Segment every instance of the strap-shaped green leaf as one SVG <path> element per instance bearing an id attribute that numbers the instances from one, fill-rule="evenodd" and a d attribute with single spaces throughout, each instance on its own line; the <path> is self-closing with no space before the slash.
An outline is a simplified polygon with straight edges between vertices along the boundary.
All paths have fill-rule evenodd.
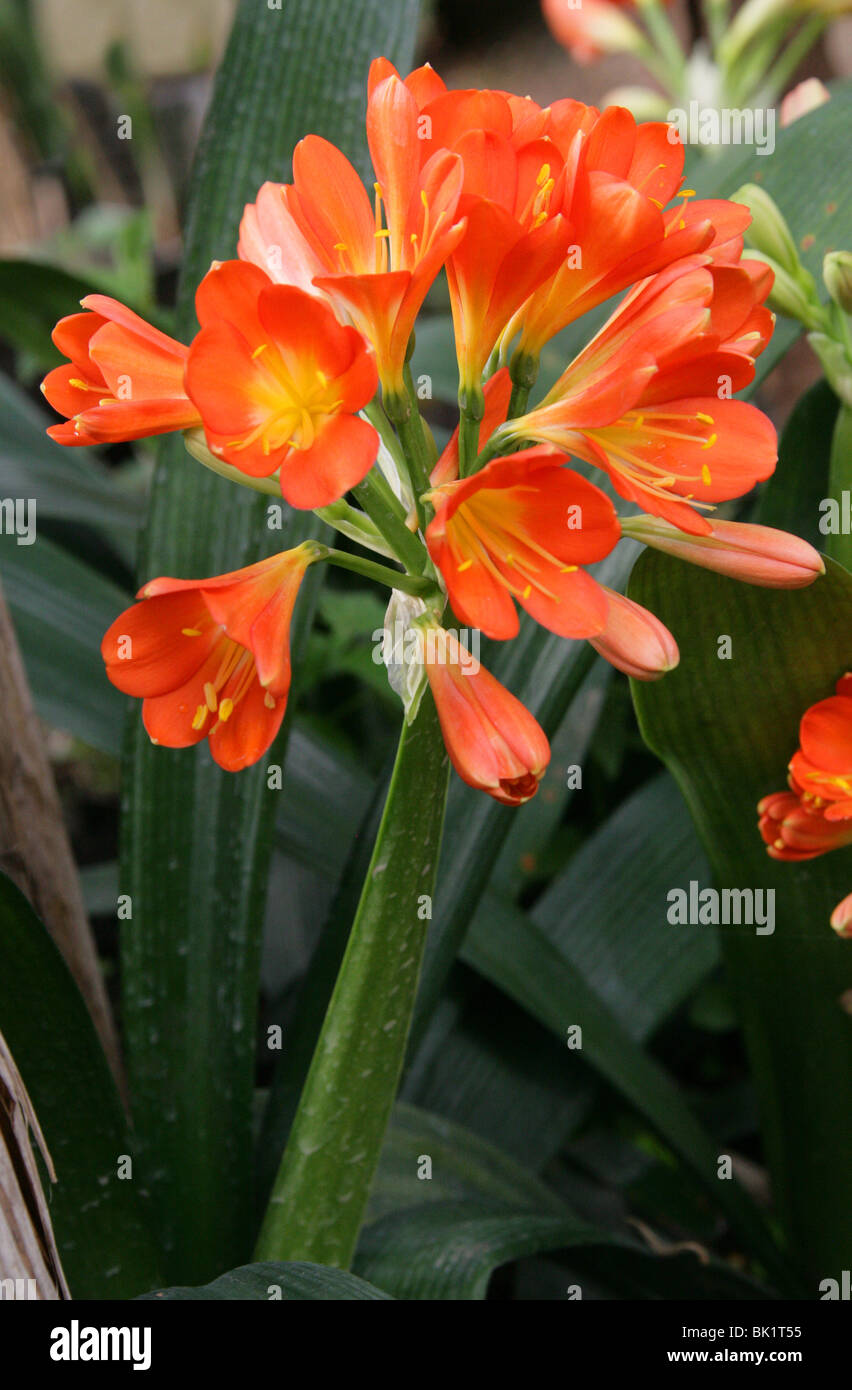
<path id="1" fill-rule="evenodd" d="M 753 925 L 721 927 L 724 956 L 738 1001 L 761 1107 L 766 1153 L 772 1173 L 774 1199 L 794 1251 L 817 1297 L 817 1281 L 846 1267 L 852 1242 L 852 1215 L 845 1176 L 852 1166 L 852 1111 L 844 1101 L 852 1092 L 852 1024 L 845 1001 L 852 981 L 850 946 L 836 938 L 829 926 L 830 910 L 852 885 L 852 856 L 847 849 L 801 865 L 770 861 L 755 824 L 758 798 L 786 787 L 787 764 L 797 745 L 799 721 L 807 706 L 832 693 L 835 681 L 849 666 L 852 653 L 852 576 L 829 560 L 825 577 L 802 591 L 770 591 L 745 585 L 650 552 L 636 565 L 630 595 L 650 608 L 673 630 L 681 646 L 681 665 L 653 688 L 635 686 L 634 698 L 644 738 L 669 766 L 679 782 L 714 867 L 717 886 L 774 893 L 774 931 L 758 935 Z M 731 659 L 719 659 L 728 648 L 718 640 L 729 636 Z M 706 928 L 695 924 L 671 930 L 701 932 Z"/>
<path id="2" fill-rule="evenodd" d="M 142 1147 L 144 1179 L 158 1197 L 170 1278 L 199 1281 L 246 1258 L 251 1237 L 251 1115 L 259 945 L 275 795 L 267 789 L 266 765 L 282 761 L 275 749 L 253 769 L 233 777 L 217 769 L 203 749 L 175 753 L 150 747 L 136 712 L 128 741 L 121 891 L 131 896 L 133 915 L 122 931 L 125 1029 L 134 1112 Z M 197 157 L 190 194 L 185 259 L 178 317 L 183 334 L 193 331 L 193 289 L 212 261 L 234 255 L 240 213 L 265 178 L 289 178 L 292 147 L 309 130 L 332 139 L 363 165 L 366 80 L 369 60 L 381 52 L 404 65 L 409 56 L 418 17 L 416 0 L 290 0 L 280 9 L 242 0 L 217 82 Z M 236 568 L 308 535 L 312 518 L 290 515 L 285 532 L 267 530 L 264 502 L 196 467 L 176 439 L 168 444 L 157 472 L 140 579 L 163 573 L 200 577 Z"/>
<path id="3" fill-rule="evenodd" d="M 142 1296 L 139 1301 L 293 1301 L 387 1300 L 393 1297 L 356 1276 L 338 1269 L 306 1262 L 277 1262 L 271 1261 L 247 1265 L 229 1271 L 207 1285 L 196 1287 L 181 1286 L 158 1290 Z"/>
<path id="4" fill-rule="evenodd" d="M 51 1220 L 73 1298 L 110 1299 L 133 1297 L 158 1279 L 157 1257 L 150 1227 L 152 1205 L 140 1195 L 143 1189 L 119 1096 L 88 1011 L 61 955 L 24 897 L 5 875 L 0 875 L 0 1028 L 12 1052 L 38 1116 L 57 1175 L 57 1184 L 46 1183 Z"/>

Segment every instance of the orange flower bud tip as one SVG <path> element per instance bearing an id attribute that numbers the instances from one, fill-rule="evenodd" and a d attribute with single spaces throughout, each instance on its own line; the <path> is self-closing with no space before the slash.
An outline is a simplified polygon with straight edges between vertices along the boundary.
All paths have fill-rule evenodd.
<path id="1" fill-rule="evenodd" d="M 841 938 L 852 939 L 852 894 L 849 894 L 837 905 L 831 915 L 830 922 L 833 929 Z"/>

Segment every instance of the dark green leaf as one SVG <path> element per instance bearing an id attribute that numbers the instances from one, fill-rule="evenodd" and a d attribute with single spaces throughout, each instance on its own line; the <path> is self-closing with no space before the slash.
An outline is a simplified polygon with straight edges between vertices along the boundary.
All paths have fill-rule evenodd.
<path id="1" fill-rule="evenodd" d="M 0 540 L 0 577 L 12 613 L 37 711 L 47 722 L 108 753 L 119 753 L 125 698 L 107 681 L 100 653 L 100 643 L 105 631 L 130 601 L 131 596 L 47 539 L 38 539 L 34 546 L 18 546 L 14 537 L 2 536 Z"/>
<path id="2" fill-rule="evenodd" d="M 630 594 L 651 609 L 673 630 L 681 645 L 681 666 L 653 689 L 636 687 L 634 695 L 643 735 L 676 775 L 714 866 L 717 886 L 775 893 L 775 931 L 758 935 L 752 925 L 721 928 L 725 958 L 744 1026 L 761 1109 L 775 1202 L 814 1297 L 817 1280 L 843 1268 L 852 1242 L 852 1210 L 840 1175 L 852 1165 L 852 1112 L 837 1099 L 852 1093 L 852 1031 L 843 1000 L 850 986 L 849 949 L 829 928 L 829 912 L 850 887 L 850 851 L 799 864 L 779 864 L 769 859 L 755 825 L 758 798 L 785 787 L 788 762 L 797 744 L 799 719 L 810 704 L 832 693 L 835 680 L 848 668 L 852 622 L 852 577 L 829 561 L 827 575 L 803 591 L 769 591 L 744 585 L 655 554 L 646 554 L 636 569 Z M 719 635 L 731 637 L 731 660 L 719 659 Z M 701 925 L 678 930 L 703 932 Z"/>
<path id="3" fill-rule="evenodd" d="M 120 1100 L 88 1011 L 60 954 L 26 900 L 4 875 L 0 875 L 0 1025 L 32 1100 L 56 1170 L 57 1184 L 47 1184 L 51 1219 L 73 1298 L 121 1299 L 151 1287 L 158 1277 L 156 1256 L 149 1229 L 150 1205 L 142 1196 L 146 1183 L 134 1159 L 132 1173 L 119 1176 L 123 1159 L 134 1155 Z"/>
<path id="4" fill-rule="evenodd" d="M 388 1300 L 391 1296 L 354 1275 L 338 1269 L 306 1262 L 262 1262 L 241 1267 L 228 1272 L 207 1285 L 192 1287 L 174 1287 L 143 1295 L 138 1301 L 177 1301 L 216 1300 L 239 1301 Z"/>

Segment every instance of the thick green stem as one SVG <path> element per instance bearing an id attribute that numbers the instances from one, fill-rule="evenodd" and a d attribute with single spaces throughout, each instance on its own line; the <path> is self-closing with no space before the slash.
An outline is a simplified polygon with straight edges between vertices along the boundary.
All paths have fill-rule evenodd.
<path id="1" fill-rule="evenodd" d="M 386 804 L 351 934 L 261 1230 L 256 1251 L 257 1260 L 306 1260 L 348 1269 L 351 1262 L 399 1081 L 423 955 L 438 862 L 447 784 L 447 760 L 432 697 L 427 692 L 415 722 L 403 730 Z"/>
<path id="2" fill-rule="evenodd" d="M 397 557 L 408 569 L 421 574 L 428 560 L 425 548 L 416 535 L 409 530 L 405 522 L 405 512 L 389 485 L 378 468 L 374 467 L 364 480 L 352 490 L 354 496 L 392 547 Z"/>
<path id="3" fill-rule="evenodd" d="M 339 567 L 415 596 L 437 595 L 441 592 L 435 582 L 423 576 L 413 576 L 377 563 L 371 560 L 323 546 L 316 547 L 323 552 L 317 557 Z"/>

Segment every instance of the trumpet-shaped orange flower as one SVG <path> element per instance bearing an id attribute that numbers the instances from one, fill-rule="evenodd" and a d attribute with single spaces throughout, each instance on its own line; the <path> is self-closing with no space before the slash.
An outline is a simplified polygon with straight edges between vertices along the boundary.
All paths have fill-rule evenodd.
<path id="1" fill-rule="evenodd" d="M 71 361 L 50 371 L 40 387 L 53 408 L 67 418 L 65 423 L 49 427 L 47 433 L 59 443 L 72 446 L 131 440 L 174 430 L 194 427 L 200 423 L 199 413 L 183 387 L 188 348 L 158 330 L 120 303 L 97 293 L 81 300 L 85 312 L 61 318 L 53 332 L 53 342 Z"/>
<path id="2" fill-rule="evenodd" d="M 375 172 L 374 201 L 368 194 L 353 166 L 333 144 L 312 134 L 299 142 L 293 155 L 293 185 L 265 185 L 257 204 L 247 207 L 241 226 L 239 256 L 263 267 L 273 278 L 303 284 L 308 281 L 354 322 L 375 349 L 380 377 L 386 389 L 399 394 L 404 388 L 403 367 L 416 315 L 433 280 L 464 232 L 465 222 L 456 217 L 463 175 L 460 159 L 443 151 L 421 168 L 417 101 L 394 72 L 375 85 L 369 102 L 367 132 Z"/>
<path id="3" fill-rule="evenodd" d="M 143 699 L 143 722 L 152 742 L 181 749 L 208 738 L 212 756 L 223 769 L 235 772 L 257 761 L 270 745 L 283 720 L 290 684 L 289 630 L 294 604 L 306 570 L 316 557 L 309 543 L 237 571 L 206 580 L 155 579 L 143 587 L 138 596 L 142 601 L 120 615 L 103 637 L 102 653 L 110 681 L 124 692 Z"/>
<path id="4" fill-rule="evenodd" d="M 378 383 L 374 360 L 357 329 L 339 323 L 328 305 L 295 287 L 274 284 L 260 268 L 238 260 L 217 264 L 202 280 L 195 299 L 201 329 L 190 349 L 186 374 L 187 390 L 199 410 L 211 450 L 249 476 L 269 476 L 277 470 L 283 495 L 294 507 L 311 509 L 332 503 L 363 479 L 375 460 L 378 447 L 377 432 L 355 413 L 372 398 Z"/>
<path id="5" fill-rule="evenodd" d="M 522 703 L 482 666 L 472 667 L 454 634 L 434 627 L 423 635 L 434 640 L 424 641 L 424 660 L 445 743 L 452 763 L 459 776 L 471 786 L 484 791 L 506 805 L 518 806 L 533 796 L 550 759 L 550 748 L 543 730 Z"/>
<path id="6" fill-rule="evenodd" d="M 608 614 L 605 591 L 581 566 L 604 558 L 621 536 L 613 506 L 603 493 L 579 475 L 564 468 L 565 456 L 553 449 L 538 446 L 493 462 L 468 478 L 442 485 L 432 495 L 437 511 L 425 534 L 430 555 L 444 577 L 454 611 L 461 620 L 499 640 L 516 636 L 519 626 L 515 601 L 547 629 L 567 637 L 591 637 L 603 631 Z"/>
<path id="7" fill-rule="evenodd" d="M 463 385 L 471 384 L 478 356 L 484 365 L 494 343 L 494 325 L 508 342 L 520 331 L 520 352 L 537 357 L 544 343 L 569 322 L 638 279 L 655 272 L 673 260 L 711 245 L 715 234 L 711 217 L 695 218 L 670 225 L 663 210 L 680 185 L 685 154 L 665 123 L 638 124 L 622 107 L 603 111 L 566 99 L 543 109 L 529 99 L 497 91 L 448 91 L 432 69 L 418 69 L 404 83 L 417 105 L 421 163 L 449 152 L 461 159 L 465 176 L 460 207 L 468 219 L 467 233 L 447 263 Z M 384 60 L 378 60 L 370 71 L 373 88 L 396 71 Z M 745 225 L 748 211 L 738 207 L 737 216 Z"/>
<path id="8" fill-rule="evenodd" d="M 775 431 L 766 417 L 752 405 L 715 394 L 722 380 L 729 392 L 750 380 L 754 358 L 767 342 L 773 320 L 759 302 L 770 286 L 761 272 L 748 268 L 706 266 L 689 257 L 682 265 L 667 268 L 628 295 L 587 348 L 570 365 L 540 406 L 501 431 L 508 440 L 534 439 L 553 444 L 607 471 L 620 494 L 688 532 L 709 535 L 711 524 L 694 509 L 742 495 L 773 472 L 777 456 Z"/>
<path id="9" fill-rule="evenodd" d="M 852 675 L 846 674 L 837 682 L 835 695 L 816 703 L 806 711 L 800 723 L 799 746 L 789 765 L 789 791 L 775 793 L 763 799 L 758 806 L 760 830 L 772 858 L 793 861 L 812 858 L 852 842 Z"/>

